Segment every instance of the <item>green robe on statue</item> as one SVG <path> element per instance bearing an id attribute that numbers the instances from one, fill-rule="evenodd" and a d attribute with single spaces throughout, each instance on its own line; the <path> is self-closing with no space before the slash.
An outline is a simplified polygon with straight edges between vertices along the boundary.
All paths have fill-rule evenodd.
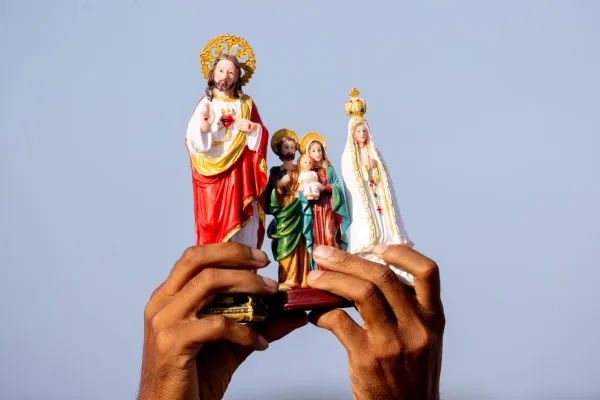
<path id="1" fill-rule="evenodd" d="M 270 173 L 270 180 L 267 189 L 268 202 L 267 213 L 274 216 L 267 230 L 267 235 L 272 241 L 272 254 L 279 263 L 279 282 L 281 288 L 288 289 L 299 287 L 307 288 L 306 278 L 311 269 L 312 260 L 307 249 L 307 245 L 311 246 L 313 241 L 312 234 L 312 211 L 302 193 L 297 193 L 298 184 L 297 180 L 299 171 L 295 169 L 289 171 L 291 182 L 288 188 L 277 188 L 275 183 L 285 175 L 280 167 L 272 167 Z"/>

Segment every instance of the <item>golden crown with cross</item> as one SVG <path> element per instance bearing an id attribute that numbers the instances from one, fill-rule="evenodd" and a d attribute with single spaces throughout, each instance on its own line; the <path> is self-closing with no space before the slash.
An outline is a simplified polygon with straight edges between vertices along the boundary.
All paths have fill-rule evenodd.
<path id="1" fill-rule="evenodd" d="M 352 120 L 353 119 L 360 120 L 364 120 L 364 117 L 363 117 L 367 110 L 366 102 L 362 99 L 357 97 L 360 93 L 356 88 L 352 88 L 349 94 L 351 98 L 345 102 L 345 110 L 346 114 L 350 116 Z"/>

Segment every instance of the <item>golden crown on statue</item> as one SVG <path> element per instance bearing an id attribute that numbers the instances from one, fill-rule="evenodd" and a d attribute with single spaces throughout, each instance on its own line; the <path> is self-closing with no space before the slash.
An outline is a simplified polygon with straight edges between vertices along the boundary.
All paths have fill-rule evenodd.
<path id="1" fill-rule="evenodd" d="M 352 88 L 349 94 L 351 98 L 345 102 L 345 110 L 346 114 L 350 116 L 353 119 L 357 119 L 361 120 L 365 118 L 362 116 L 366 113 L 367 109 L 366 102 L 362 99 L 358 98 L 359 92 L 356 88 Z"/>
<path id="2" fill-rule="evenodd" d="M 231 55 L 236 57 L 242 69 L 242 75 L 240 79 L 242 85 L 247 84 L 254 73 L 256 62 L 253 50 L 246 40 L 240 37 L 233 35 L 227 34 L 217 36 L 208 41 L 204 47 L 200 55 L 200 62 L 205 79 L 208 80 L 209 74 L 214 67 L 214 63 L 217 57 L 223 54 Z"/>

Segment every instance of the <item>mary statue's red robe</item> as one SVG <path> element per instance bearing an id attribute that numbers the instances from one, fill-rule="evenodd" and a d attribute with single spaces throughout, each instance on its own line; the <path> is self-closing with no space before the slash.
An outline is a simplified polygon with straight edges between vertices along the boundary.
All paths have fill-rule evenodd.
<path id="1" fill-rule="evenodd" d="M 241 99 L 230 99 L 226 101 L 237 101 L 242 114 L 235 118 L 249 120 L 260 125 L 262 130 L 256 151 L 247 147 L 246 132 L 237 132 L 227 150 L 218 157 L 211 157 L 199 152 L 190 152 L 190 157 L 192 174 L 196 236 L 196 244 L 200 245 L 228 241 L 254 218 L 258 217 L 258 222 L 255 242 L 246 244 L 261 248 L 265 232 L 265 213 L 266 201 L 264 192 L 268 181 L 267 174 L 266 154 L 268 139 L 268 132 L 261 120 L 258 110 L 249 96 L 244 95 Z M 259 216 L 254 215 L 254 202 Z"/>

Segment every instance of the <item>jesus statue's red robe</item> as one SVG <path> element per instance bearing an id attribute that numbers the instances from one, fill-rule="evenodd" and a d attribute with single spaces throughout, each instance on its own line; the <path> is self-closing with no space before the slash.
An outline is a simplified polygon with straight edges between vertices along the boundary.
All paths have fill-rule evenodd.
<path id="1" fill-rule="evenodd" d="M 196 244 L 200 245 L 233 240 L 257 248 L 261 247 L 265 232 L 265 197 L 264 193 L 267 183 L 267 173 L 266 154 L 268 139 L 268 132 L 262 122 L 256 106 L 249 96 L 244 95 L 241 99 L 227 99 L 215 97 L 209 104 L 216 117 L 209 133 L 200 133 L 200 109 L 209 100 L 204 97 L 198 103 L 188 126 L 186 141 L 190 157 L 192 174 L 196 237 Z M 229 115 L 236 119 L 247 119 L 259 125 L 258 132 L 249 133 L 235 130 L 222 116 Z"/>

